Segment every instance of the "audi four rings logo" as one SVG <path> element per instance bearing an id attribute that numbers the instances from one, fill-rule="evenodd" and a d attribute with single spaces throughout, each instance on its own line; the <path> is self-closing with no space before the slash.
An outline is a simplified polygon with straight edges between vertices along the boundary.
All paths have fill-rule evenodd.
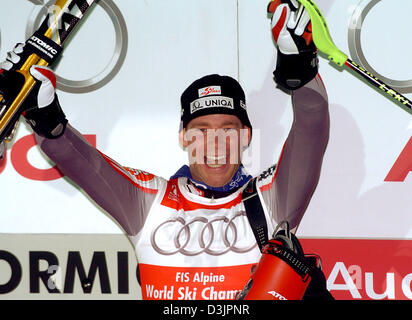
<path id="1" fill-rule="evenodd" d="M 358 61 L 360 65 L 388 84 L 393 88 L 401 93 L 412 93 L 412 79 L 403 81 L 388 78 L 378 73 L 368 62 L 363 52 L 361 42 L 361 34 L 363 23 L 366 17 L 373 7 L 382 1 L 380 0 L 364 0 L 357 4 L 350 19 L 349 27 L 348 32 L 348 41 L 350 54 L 353 60 Z"/>
<path id="2" fill-rule="evenodd" d="M 128 46 L 128 37 L 126 24 L 122 14 L 115 4 L 113 0 L 101 0 L 98 3 L 110 17 L 114 25 L 116 42 L 115 47 L 110 63 L 102 70 L 90 78 L 85 80 L 70 80 L 56 75 L 58 88 L 64 91 L 76 93 L 80 93 L 89 92 L 100 88 L 114 78 L 120 69 L 124 61 Z M 361 42 L 361 32 L 363 23 L 370 10 L 382 0 L 362 0 L 355 8 L 351 17 L 348 33 L 348 41 L 350 54 L 352 58 L 360 63 L 360 65 L 373 73 L 396 90 L 402 93 L 408 93 L 412 92 L 412 79 L 403 81 L 388 78 L 378 73 L 368 62 L 363 52 Z M 26 27 L 26 39 L 32 34 L 47 12 L 47 7 L 51 6 L 55 1 L 49 0 L 45 5 L 44 0 L 30 0 L 29 2 L 34 3 L 35 7 L 31 14 Z"/>
<path id="3" fill-rule="evenodd" d="M 244 253 L 252 250 L 258 245 L 253 237 L 253 242 L 245 246 L 237 246 L 239 238 L 244 234 L 238 234 L 238 232 L 235 220 L 246 216 L 246 211 L 240 211 L 231 218 L 224 216 L 219 216 L 209 220 L 205 217 L 197 217 L 189 221 L 187 221 L 181 217 L 173 218 L 163 222 L 157 227 L 153 231 L 151 235 L 151 243 L 156 252 L 163 255 L 172 255 L 178 253 L 188 256 L 193 256 L 205 253 L 212 255 L 222 255 L 230 251 L 238 253 Z M 178 227 L 174 231 L 174 235 L 172 247 L 168 244 L 168 248 L 162 247 L 158 242 L 158 234 L 167 234 L 167 230 L 171 228 Z M 214 248 L 212 244 L 224 244 L 224 248 L 219 250 Z M 197 225 L 196 233 L 192 232 L 196 225 Z M 219 240 L 222 236 L 223 241 Z"/>
<path id="4" fill-rule="evenodd" d="M 115 47 L 109 63 L 104 66 L 102 70 L 99 71 L 93 76 L 88 79 L 82 80 L 70 80 L 62 77 L 56 74 L 57 84 L 57 88 L 63 91 L 74 93 L 84 93 L 93 91 L 102 87 L 114 78 L 122 66 L 125 59 L 128 47 L 128 36 L 126 23 L 121 12 L 115 4 L 113 0 L 101 0 L 96 2 L 110 18 L 114 26 L 115 38 Z M 26 38 L 30 37 L 40 24 L 48 12 L 53 7 L 55 0 L 50 0 L 46 2 L 43 0 L 29 0 L 36 5 L 35 6 L 31 13 L 26 26 Z"/>

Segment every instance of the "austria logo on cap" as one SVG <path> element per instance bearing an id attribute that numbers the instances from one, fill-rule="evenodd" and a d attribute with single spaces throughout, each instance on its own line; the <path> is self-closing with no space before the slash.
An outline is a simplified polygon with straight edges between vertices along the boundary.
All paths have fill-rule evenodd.
<path id="1" fill-rule="evenodd" d="M 213 95 L 221 95 L 221 87 L 219 86 L 207 86 L 209 87 L 202 88 L 198 90 L 199 96 L 199 98 L 206 96 Z"/>

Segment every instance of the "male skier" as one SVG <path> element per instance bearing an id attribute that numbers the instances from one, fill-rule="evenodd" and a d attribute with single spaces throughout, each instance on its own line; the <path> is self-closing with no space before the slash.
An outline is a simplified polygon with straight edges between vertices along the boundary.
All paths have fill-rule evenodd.
<path id="1" fill-rule="evenodd" d="M 35 133 L 38 144 L 48 157 L 53 160 L 61 171 L 83 189 L 94 201 L 118 222 L 135 247 L 139 268 L 143 299 L 234 299 L 249 278 L 251 267 L 259 261 L 261 254 L 247 217 L 242 199 L 242 192 L 252 178 L 241 164 L 242 152 L 249 144 L 252 137 L 252 126 L 248 118 L 245 94 L 237 81 L 227 76 L 209 75 L 195 81 L 181 95 L 181 111 L 180 144 L 188 151 L 189 165 L 181 168 L 168 180 L 143 171 L 122 166 L 90 145 L 68 122 L 60 106 L 55 90 L 55 75 L 48 69 L 34 65 L 30 71 L 38 83 L 26 103 L 24 115 Z M 279 161 L 260 175 L 256 185 L 270 235 L 279 222 L 287 220 L 292 228 L 297 227 L 306 209 L 318 182 L 322 161 L 329 135 L 329 117 L 327 95 L 318 72 L 317 51 L 312 39 L 309 15 L 296 0 L 276 0 L 269 4 L 269 12 L 273 13 L 272 31 L 277 47 L 277 63 L 274 75 L 278 85 L 291 91 L 294 119 L 290 132 L 285 142 Z M 24 51 L 24 46 L 18 45 L 2 65 L 5 74 Z M 276 102 L 267 102 L 273 104 L 273 112 L 276 112 Z"/>

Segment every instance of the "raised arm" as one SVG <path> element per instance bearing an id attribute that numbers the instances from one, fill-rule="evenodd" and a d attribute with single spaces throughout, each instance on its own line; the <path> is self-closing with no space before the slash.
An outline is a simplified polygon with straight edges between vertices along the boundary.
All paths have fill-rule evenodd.
<path id="1" fill-rule="evenodd" d="M 291 90 L 294 117 L 292 125 L 276 167 L 260 180 L 260 187 L 264 199 L 271 211 L 276 222 L 287 220 L 292 228 L 296 228 L 302 218 L 316 188 L 319 179 L 323 157 L 329 138 L 329 121 L 328 100 L 325 88 L 318 72 L 316 49 L 313 43 L 311 35 L 310 19 L 303 7 L 299 5 L 297 1 L 281 0 L 283 1 L 273 1 L 269 6 L 269 11 L 273 13 L 272 24 L 273 35 L 278 47 L 277 65 L 274 74 L 276 82 L 282 87 Z"/>
<path id="2" fill-rule="evenodd" d="M 329 121 L 328 104 L 325 90 L 319 75 L 314 80 L 292 93 L 294 117 L 293 123 L 288 137 L 284 145 L 282 153 L 277 166 L 276 178 L 274 180 L 274 185 L 276 209 L 276 221 L 288 220 L 292 228 L 297 227 L 304 214 L 318 183 L 324 154 L 327 144 L 329 136 Z"/>
<path id="3" fill-rule="evenodd" d="M 158 190 L 164 184 L 164 180 L 141 171 L 122 167 L 90 145 L 82 135 L 69 125 L 59 103 L 58 98 L 55 92 L 56 80 L 54 73 L 48 68 L 33 65 L 30 70 L 31 75 L 36 79 L 36 83 L 28 98 L 24 101 L 23 114 L 35 133 L 37 142 L 49 158 L 56 163 L 57 167 L 87 193 L 94 201 L 117 221 L 127 234 L 132 236 L 137 234 L 142 226 Z M 2 64 L 2 81 L 6 83 L 8 88 L 13 87 L 13 71 L 7 71 L 17 61 L 22 50 L 21 45 L 18 51 L 8 55 L 14 59 Z M 2 93 L 7 94 L 6 90 L 2 89 Z"/>
<path id="4" fill-rule="evenodd" d="M 115 219 L 127 234 L 132 236 L 137 234 L 142 226 L 159 188 L 160 188 L 164 180 L 142 171 L 128 168 L 124 168 L 89 144 L 80 133 L 68 124 L 62 135 L 55 139 L 47 139 L 36 134 L 36 139 L 43 152 L 58 166 L 59 170 L 84 190 L 95 202 Z"/>

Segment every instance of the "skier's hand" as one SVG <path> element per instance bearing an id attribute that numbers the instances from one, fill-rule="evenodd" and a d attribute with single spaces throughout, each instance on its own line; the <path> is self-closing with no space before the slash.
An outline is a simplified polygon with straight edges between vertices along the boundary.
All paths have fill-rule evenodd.
<path id="1" fill-rule="evenodd" d="M 296 0 L 276 0 L 269 3 L 268 10 L 269 13 L 273 13 L 272 21 L 272 33 L 275 41 L 280 51 L 284 54 L 298 54 L 303 51 L 315 49 L 312 36 L 312 28 L 309 14 L 302 4 L 301 4 Z"/>
<path id="2" fill-rule="evenodd" d="M 56 78 L 54 73 L 50 68 L 36 65 L 32 65 L 29 71 L 31 75 L 36 81 L 30 93 L 25 99 L 19 111 L 26 117 L 27 121 L 36 133 L 47 138 L 57 138 L 63 133 L 67 123 L 66 117 L 61 109 L 55 90 L 56 84 Z M 23 74 L 13 70 L 20 61 L 22 56 L 26 54 L 24 50 L 25 45 L 22 43 L 18 43 L 11 52 L 7 54 L 6 60 L 0 63 L 0 98 L 6 99 L 8 104 L 17 96 L 25 81 Z"/>
<path id="3" fill-rule="evenodd" d="M 317 49 L 313 41 L 310 17 L 303 5 L 296 0 L 272 0 L 268 6 L 268 12 L 272 14 L 271 24 L 272 34 L 277 46 L 278 51 L 277 64 L 274 74 L 277 83 L 287 88 L 292 90 L 300 88 L 315 77 L 318 71 Z"/>
<path id="4" fill-rule="evenodd" d="M 63 134 L 67 124 L 67 120 L 60 106 L 56 92 L 56 77 L 53 71 L 50 68 L 34 65 L 30 69 L 30 73 L 36 81 L 36 83 L 30 95 L 26 111 L 23 114 L 35 132 L 41 136 L 52 139 L 57 138 Z"/>

